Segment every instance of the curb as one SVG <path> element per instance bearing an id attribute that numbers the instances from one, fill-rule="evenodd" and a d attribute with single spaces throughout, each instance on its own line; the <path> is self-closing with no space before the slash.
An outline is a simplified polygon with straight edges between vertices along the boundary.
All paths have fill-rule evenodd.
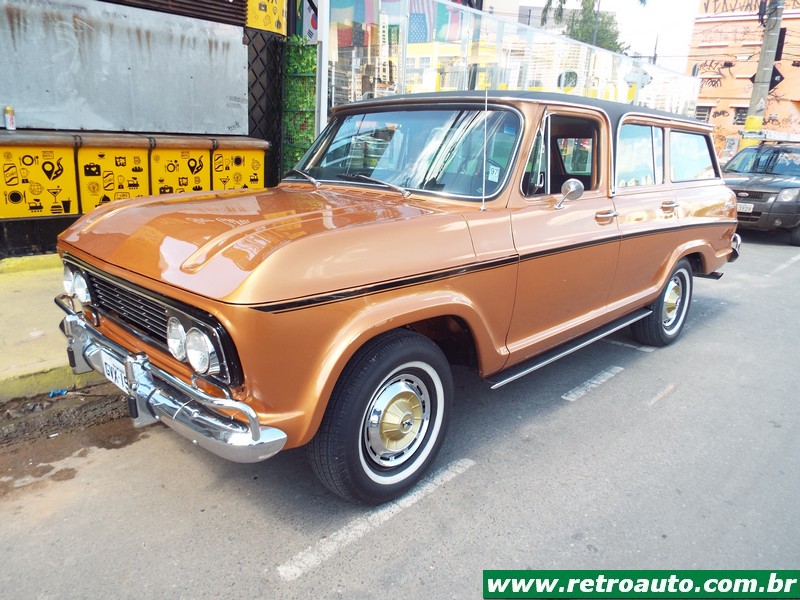
<path id="1" fill-rule="evenodd" d="M 29 398 L 50 393 L 54 390 L 74 390 L 102 383 L 108 381 L 101 375 L 95 371 L 75 376 L 69 366 L 62 366 L 36 372 L 13 376 L 0 380 L 0 407 L 13 400 Z"/>
<path id="2" fill-rule="evenodd" d="M 34 256 L 14 257 L 0 259 L 0 274 L 16 273 L 61 268 L 61 257 L 57 254 L 47 254 Z"/>

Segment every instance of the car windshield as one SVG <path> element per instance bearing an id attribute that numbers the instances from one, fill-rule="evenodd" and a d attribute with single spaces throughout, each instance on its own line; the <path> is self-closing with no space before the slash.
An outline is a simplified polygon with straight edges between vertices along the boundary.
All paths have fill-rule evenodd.
<path id="1" fill-rule="evenodd" d="M 338 114 L 297 166 L 298 170 L 320 182 L 355 183 L 366 185 L 381 185 L 397 191 L 422 190 L 445 195 L 472 198 L 491 196 L 499 192 L 505 184 L 521 131 L 521 120 L 518 114 L 508 109 L 477 110 L 460 108 L 414 110 L 410 109 Z M 295 173 L 288 179 L 301 179 L 302 175 Z"/>
<path id="2" fill-rule="evenodd" d="M 723 171 L 729 173 L 750 173 L 769 174 L 800 177 L 800 148 L 776 146 L 754 146 L 742 150 L 728 162 Z"/>

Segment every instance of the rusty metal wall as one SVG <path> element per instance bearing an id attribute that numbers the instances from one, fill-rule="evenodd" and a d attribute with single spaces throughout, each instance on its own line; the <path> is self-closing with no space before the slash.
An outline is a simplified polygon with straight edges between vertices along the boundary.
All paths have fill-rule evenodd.
<path id="1" fill-rule="evenodd" d="M 91 0 L 5 0 L 0 16 L 0 105 L 11 105 L 15 108 L 17 128 L 88 130 L 130 132 L 221 134 L 248 134 L 248 48 L 243 43 L 243 27 L 218 23 Z"/>

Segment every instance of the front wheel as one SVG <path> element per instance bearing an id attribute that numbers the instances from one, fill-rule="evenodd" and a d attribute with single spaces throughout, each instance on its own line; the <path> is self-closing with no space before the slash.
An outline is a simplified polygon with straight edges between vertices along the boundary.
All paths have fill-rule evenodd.
<path id="1" fill-rule="evenodd" d="M 789 243 L 794 246 L 800 246 L 800 225 L 799 225 L 789 230 Z"/>
<path id="2" fill-rule="evenodd" d="M 375 505 L 398 497 L 419 481 L 434 460 L 444 440 L 453 396 L 451 371 L 444 354 L 432 341 L 416 333 L 398 330 L 379 336 L 364 346 L 348 364 L 336 385 L 318 432 L 307 448 L 313 470 L 327 488 L 344 498 Z"/>
<path id="3" fill-rule="evenodd" d="M 675 341 L 682 331 L 692 298 L 693 284 L 692 267 L 687 259 L 682 259 L 677 264 L 657 300 L 650 307 L 653 311 L 651 315 L 634 323 L 631 327 L 633 336 L 641 343 L 657 347 L 665 346 Z"/>

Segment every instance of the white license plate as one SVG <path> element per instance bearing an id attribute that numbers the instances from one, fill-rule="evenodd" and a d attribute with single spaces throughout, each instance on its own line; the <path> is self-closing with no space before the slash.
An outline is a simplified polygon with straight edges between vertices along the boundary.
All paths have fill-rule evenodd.
<path id="1" fill-rule="evenodd" d="M 101 355 L 103 367 L 103 373 L 107 379 L 121 389 L 124 393 L 129 393 L 128 382 L 124 365 L 118 360 L 105 352 L 101 352 Z"/>
<path id="2" fill-rule="evenodd" d="M 737 211 L 743 213 L 752 213 L 754 206 L 754 204 L 750 203 L 745 203 L 737 202 Z"/>

